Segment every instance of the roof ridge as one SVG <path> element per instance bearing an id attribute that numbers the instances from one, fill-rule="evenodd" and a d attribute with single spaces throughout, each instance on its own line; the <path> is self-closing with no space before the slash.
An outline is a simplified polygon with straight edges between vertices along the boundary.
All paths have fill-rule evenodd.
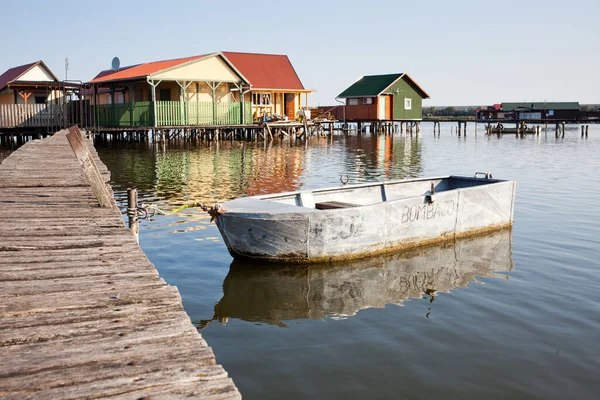
<path id="1" fill-rule="evenodd" d="M 266 53 L 247 52 L 233 51 L 229 51 L 223 50 L 225 51 L 221 51 L 221 53 L 226 53 L 243 54 L 254 55 L 273 56 L 281 56 L 285 57 L 289 59 L 288 55 L 284 54 Z"/>
<path id="2" fill-rule="evenodd" d="M 0 90 L 4 89 L 9 83 L 16 80 L 37 65 L 42 64 L 51 75 L 56 79 L 54 75 L 49 69 L 41 60 L 36 61 L 9 68 L 0 75 Z"/>
<path id="3" fill-rule="evenodd" d="M 363 77 L 367 77 L 382 76 L 402 75 L 406 73 L 403 72 L 399 72 L 395 73 L 391 73 L 377 74 L 367 75 L 363 75 Z"/>

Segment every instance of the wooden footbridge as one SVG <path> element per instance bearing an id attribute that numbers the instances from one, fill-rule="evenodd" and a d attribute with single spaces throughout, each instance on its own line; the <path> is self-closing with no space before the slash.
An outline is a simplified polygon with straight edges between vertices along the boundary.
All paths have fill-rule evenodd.
<path id="1" fill-rule="evenodd" d="M 178 290 L 165 282 L 141 250 L 131 232 L 125 227 L 121 213 L 111 198 L 104 208 L 97 190 L 111 190 L 107 183 L 110 174 L 98 158 L 92 144 L 75 129 L 70 133 L 61 131 L 46 139 L 29 142 L 0 163 L 0 397 L 8 399 L 49 398 L 71 399 L 112 397 L 127 399 L 193 398 L 224 399 L 241 397 L 236 387 L 196 329 L 183 309 Z M 94 174 L 101 179 L 100 187 L 93 187 L 89 180 Z M 72 147 L 79 152 L 77 158 Z"/>

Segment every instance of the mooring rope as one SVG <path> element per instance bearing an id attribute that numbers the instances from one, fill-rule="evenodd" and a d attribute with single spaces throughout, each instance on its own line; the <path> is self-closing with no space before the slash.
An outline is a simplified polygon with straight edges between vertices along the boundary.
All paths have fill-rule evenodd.
<path id="1" fill-rule="evenodd" d="M 140 204 L 135 208 L 127 208 L 122 211 L 122 214 L 126 214 L 129 216 L 136 216 L 140 219 L 146 219 L 150 217 L 154 217 L 156 215 L 165 215 L 167 216 L 175 214 L 185 209 L 192 208 L 199 208 L 203 211 L 208 213 L 211 217 L 211 222 L 213 222 L 217 217 L 225 212 L 218 203 L 211 207 L 197 201 L 192 203 L 181 206 L 170 212 L 166 212 L 160 209 L 157 205 L 145 203 Z"/>

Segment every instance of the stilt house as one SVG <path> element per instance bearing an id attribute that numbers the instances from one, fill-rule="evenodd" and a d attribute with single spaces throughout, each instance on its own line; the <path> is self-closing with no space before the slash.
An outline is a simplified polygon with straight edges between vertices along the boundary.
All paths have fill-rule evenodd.
<path id="1" fill-rule="evenodd" d="M 363 76 L 336 97 L 346 100 L 345 113 L 345 120 L 350 121 L 405 120 L 422 120 L 422 100 L 430 97 L 407 73 L 397 73 L 395 74 Z"/>
<path id="2" fill-rule="evenodd" d="M 145 63 L 112 70 L 101 71 L 91 82 L 95 107 L 95 125 L 102 127 L 136 126 L 143 127 L 178 126 L 238 124 L 251 121 L 251 103 L 242 99 L 243 87 L 249 85 L 247 79 L 220 53 L 169 60 Z"/>
<path id="3" fill-rule="evenodd" d="M 79 108 L 80 104 L 67 104 L 66 95 L 80 90 L 79 84 L 61 82 L 42 60 L 11 68 L 0 75 L 0 129 L 39 128 L 56 128 L 61 127 L 71 121 L 70 116 L 80 117 L 81 112 Z"/>
<path id="4" fill-rule="evenodd" d="M 219 52 L 210 54 L 171 60 L 152 62 L 100 72 L 91 82 L 95 107 L 95 126 L 100 127 L 163 127 L 221 125 L 237 125 L 262 119 L 263 115 L 282 114 L 294 119 L 301 104 L 301 95 L 311 92 L 304 89 L 287 56 L 247 53 Z"/>

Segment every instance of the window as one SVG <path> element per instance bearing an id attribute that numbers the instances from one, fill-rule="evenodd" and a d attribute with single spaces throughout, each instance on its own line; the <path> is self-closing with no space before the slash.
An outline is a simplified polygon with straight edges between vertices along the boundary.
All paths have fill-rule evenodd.
<path id="1" fill-rule="evenodd" d="M 358 105 L 358 100 L 360 99 L 354 98 L 350 98 L 348 99 L 347 100 L 347 105 Z"/>
<path id="2" fill-rule="evenodd" d="M 253 105 L 265 106 L 269 106 L 272 105 L 272 98 L 271 93 L 267 92 L 257 92 L 252 94 L 252 101 Z"/>
<path id="3" fill-rule="evenodd" d="M 370 97 L 366 98 L 363 98 L 362 101 L 363 104 L 372 104 L 373 99 Z"/>
<path id="4" fill-rule="evenodd" d="M 159 101 L 171 101 L 171 91 L 168 87 L 167 89 L 160 89 L 159 94 Z"/>
<path id="5" fill-rule="evenodd" d="M 411 110 L 412 108 L 412 99 L 410 98 L 405 98 L 404 101 L 404 109 L 407 110 Z"/>
<path id="6" fill-rule="evenodd" d="M 35 96 L 34 100 L 35 102 L 35 104 L 45 104 L 46 102 L 46 96 Z"/>

